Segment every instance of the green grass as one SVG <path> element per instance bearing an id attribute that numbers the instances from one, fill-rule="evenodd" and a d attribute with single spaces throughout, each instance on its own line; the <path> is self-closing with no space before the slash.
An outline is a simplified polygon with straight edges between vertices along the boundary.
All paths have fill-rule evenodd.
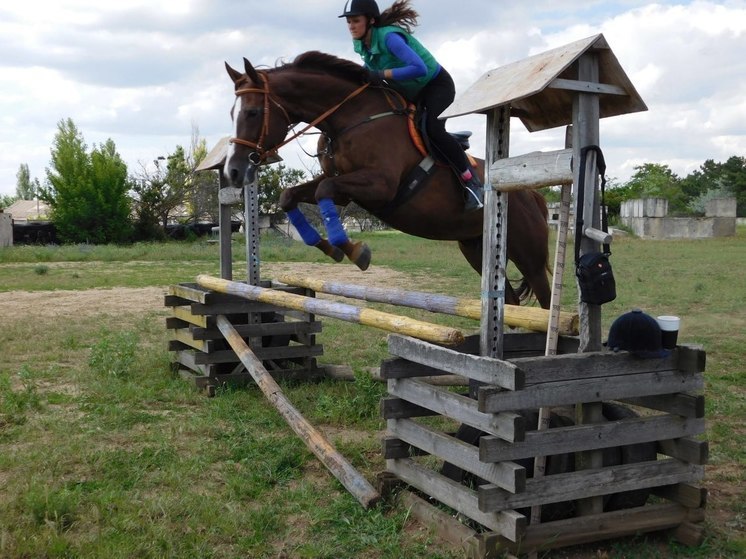
<path id="1" fill-rule="evenodd" d="M 96 558 L 100 557 L 301 558 L 447 558 L 460 556 L 411 522 L 407 511 L 388 502 L 376 510 L 365 511 L 306 449 L 256 387 L 221 390 L 215 398 L 207 398 L 173 373 L 166 348 L 165 309 L 159 305 L 145 312 L 82 307 L 62 314 L 30 313 L 7 320 L 15 292 L 163 286 L 193 280 L 198 273 L 218 273 L 217 245 L 199 241 L 117 246 L 16 247 L 0 249 L 0 310 L 5 322 L 0 330 L 0 557 Z M 603 307 L 604 331 L 616 316 L 636 306 L 651 314 L 679 314 L 682 318 L 681 342 L 703 344 L 707 351 L 706 398 L 710 459 L 705 480 L 709 491 L 705 545 L 693 550 L 661 536 L 630 538 L 578 548 L 571 557 L 613 557 L 734 558 L 746 555 L 744 494 L 746 369 L 744 301 L 746 297 L 746 229 L 740 227 L 737 238 L 671 242 L 615 239 L 612 258 L 619 298 Z M 384 468 L 379 439 L 386 425 L 378 416 L 378 400 L 386 389 L 363 372 L 387 356 L 385 333 L 327 319 L 318 340 L 325 346 L 324 363 L 349 364 L 356 370 L 356 382 L 283 383 L 287 396 L 370 481 Z M 408 275 L 411 289 L 478 297 L 481 282 L 451 243 L 427 241 L 387 232 L 360 235 L 373 249 L 372 275 L 382 265 Z M 278 237 L 263 237 L 261 262 L 327 262 L 319 252 Z M 474 322 L 407 309 L 403 314 L 475 330 Z M 577 297 L 570 272 L 565 279 L 563 307 L 572 311 Z M 239 239 L 234 246 L 234 268 L 240 277 L 245 255 Z M 563 550 L 542 557 L 568 558 Z M 335 265 L 349 272 L 349 263 Z"/>

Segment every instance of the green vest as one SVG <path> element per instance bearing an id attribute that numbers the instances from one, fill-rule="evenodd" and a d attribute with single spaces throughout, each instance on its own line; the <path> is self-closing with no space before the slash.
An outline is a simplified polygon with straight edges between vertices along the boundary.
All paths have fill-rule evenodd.
<path id="1" fill-rule="evenodd" d="M 413 36 L 398 26 L 388 26 L 384 27 L 372 27 L 370 51 L 366 48 L 364 42 L 360 40 L 353 40 L 354 49 L 363 59 L 366 65 L 373 70 L 380 70 L 391 69 L 404 66 L 403 62 L 393 55 L 386 46 L 385 39 L 388 34 L 394 32 L 403 36 L 408 45 L 425 63 L 427 70 L 427 75 L 418 78 L 400 81 L 390 79 L 389 84 L 410 100 L 414 100 L 425 85 L 432 79 L 439 69 L 439 64 L 428 50 Z"/>

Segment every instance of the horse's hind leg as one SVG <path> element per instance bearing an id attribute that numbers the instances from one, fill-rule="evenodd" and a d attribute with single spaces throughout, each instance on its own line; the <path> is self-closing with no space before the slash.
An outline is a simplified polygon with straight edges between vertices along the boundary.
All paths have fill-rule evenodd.
<path id="1" fill-rule="evenodd" d="M 308 221 L 298 207 L 298 203 L 302 202 L 315 203 L 314 193 L 323 175 L 309 182 L 286 189 L 282 192 L 279 202 L 280 206 L 286 213 L 290 222 L 296 229 L 306 245 L 315 247 L 339 263 L 344 257 L 344 253 L 340 248 L 333 245 L 326 239 L 322 238 L 316 230 Z"/>

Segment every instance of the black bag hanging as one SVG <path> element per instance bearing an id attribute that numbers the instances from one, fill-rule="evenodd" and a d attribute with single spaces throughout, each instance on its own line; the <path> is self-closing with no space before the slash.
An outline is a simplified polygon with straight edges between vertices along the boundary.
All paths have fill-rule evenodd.
<path id="1" fill-rule="evenodd" d="M 583 209 L 585 185 L 585 172 L 587 153 L 594 150 L 597 154 L 597 168 L 601 176 L 601 203 L 602 231 L 607 232 L 608 228 L 606 208 L 604 203 L 605 185 L 605 162 L 600 147 L 593 145 L 581 148 L 576 215 L 575 252 L 576 275 L 580 293 L 580 300 L 585 303 L 599 305 L 614 300 L 616 296 L 615 280 L 609 259 L 611 253 L 609 244 L 603 244 L 603 252 L 590 252 L 580 256 L 580 244 L 583 231 Z"/>

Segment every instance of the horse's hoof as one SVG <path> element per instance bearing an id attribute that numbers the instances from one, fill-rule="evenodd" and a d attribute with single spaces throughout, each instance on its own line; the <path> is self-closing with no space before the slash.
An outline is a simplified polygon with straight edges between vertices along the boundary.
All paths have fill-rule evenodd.
<path id="1" fill-rule="evenodd" d="M 361 242 L 353 243 L 353 249 L 349 256 L 350 260 L 358 266 L 363 271 L 367 270 L 370 264 L 372 255 L 371 251 L 367 245 Z"/>
<path id="2" fill-rule="evenodd" d="M 345 254 L 344 254 L 343 250 L 336 246 L 331 244 L 328 240 L 323 239 L 315 245 L 318 248 L 326 255 L 332 258 L 336 262 L 341 262 L 344 258 Z"/>

